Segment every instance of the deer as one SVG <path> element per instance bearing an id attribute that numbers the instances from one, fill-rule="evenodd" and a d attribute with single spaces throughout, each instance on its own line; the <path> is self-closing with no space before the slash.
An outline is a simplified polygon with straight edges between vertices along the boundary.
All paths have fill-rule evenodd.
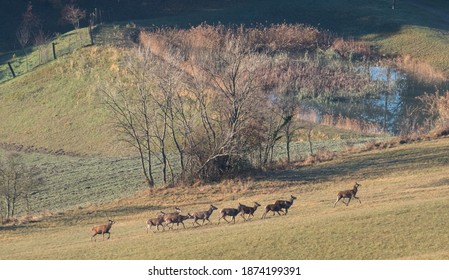
<path id="1" fill-rule="evenodd" d="M 290 200 L 277 200 L 275 203 L 275 204 L 280 206 L 282 208 L 280 209 L 285 209 L 285 215 L 289 214 L 288 213 L 288 209 L 292 206 L 294 200 L 298 198 L 292 195 L 291 196 Z"/>
<path id="2" fill-rule="evenodd" d="M 232 208 L 223 208 L 220 212 L 220 217 L 218 221 L 218 224 L 220 224 L 220 220 L 223 219 L 229 223 L 231 222 L 226 219 L 226 216 L 230 216 L 232 217 L 231 221 L 233 221 L 235 225 L 235 216 L 237 216 L 242 210 L 240 206 L 238 209 Z"/>
<path id="3" fill-rule="evenodd" d="M 282 215 L 278 212 L 284 212 L 281 207 L 280 205 L 276 204 L 269 204 L 265 207 L 265 211 L 264 214 L 263 214 L 261 219 L 264 219 L 266 215 L 269 211 L 272 211 L 273 213 L 274 216 L 276 212 L 278 215 Z"/>
<path id="4" fill-rule="evenodd" d="M 175 209 L 175 212 L 173 213 L 168 213 L 171 214 L 177 214 L 181 213 L 181 209 L 180 208 L 176 206 L 174 209 Z M 162 210 L 161 213 L 163 213 Z"/>
<path id="5" fill-rule="evenodd" d="M 218 208 L 211 204 L 209 210 L 205 211 L 197 212 L 193 213 L 194 220 L 193 222 L 193 226 L 195 226 L 195 223 L 199 225 L 200 225 L 197 221 L 201 219 L 203 221 L 201 225 L 204 225 L 205 220 L 206 220 L 211 223 L 211 222 L 209 219 L 209 218 L 214 210 L 217 210 Z"/>
<path id="6" fill-rule="evenodd" d="M 164 215 L 163 220 L 164 218 L 165 226 L 166 224 L 169 229 L 173 229 L 173 224 L 171 227 L 168 225 L 176 223 L 179 228 L 179 226 L 180 222 L 183 225 L 184 229 L 186 228 L 183 222 L 188 219 L 193 219 L 194 217 L 189 213 L 186 215 L 179 214 L 175 215 Z"/>
<path id="7" fill-rule="evenodd" d="M 334 209 L 337 203 L 337 202 L 343 199 L 342 202 L 346 204 L 346 206 L 348 206 L 348 205 L 351 200 L 351 198 L 354 198 L 360 201 L 358 202 L 361 203 L 361 200 L 357 197 L 356 196 L 358 189 L 359 186 L 362 186 L 356 181 L 354 186 L 353 189 L 349 190 L 346 190 L 338 192 L 337 197 L 337 199 L 334 204 Z M 348 202 L 346 203 L 345 203 L 344 199 L 347 198 L 348 198 Z"/>
<path id="8" fill-rule="evenodd" d="M 163 225 L 165 213 L 162 211 L 160 211 L 160 213 L 156 218 L 152 218 L 147 221 L 147 233 L 149 233 L 149 229 L 151 229 L 151 227 L 156 226 L 158 232 L 159 230 L 159 226 L 162 226 L 164 230 L 164 225 Z"/>
<path id="9" fill-rule="evenodd" d="M 115 222 L 110 219 L 108 221 L 108 224 L 99 226 L 95 226 L 90 230 L 95 233 L 92 235 L 91 240 L 92 242 L 92 238 L 93 238 L 98 234 L 102 234 L 104 241 L 104 236 L 106 232 L 108 234 L 108 238 L 106 239 L 110 239 L 110 230 L 112 226 Z M 96 237 L 94 240 L 96 241 Z"/>
<path id="10" fill-rule="evenodd" d="M 257 209 L 260 205 L 261 206 L 258 202 L 254 202 L 254 206 L 252 207 L 247 206 L 240 203 L 239 204 L 239 210 L 240 208 L 242 218 L 246 221 L 247 220 L 252 216 L 254 217 L 254 213 Z M 244 214 L 248 214 L 248 215 L 247 219 L 245 219 Z"/>

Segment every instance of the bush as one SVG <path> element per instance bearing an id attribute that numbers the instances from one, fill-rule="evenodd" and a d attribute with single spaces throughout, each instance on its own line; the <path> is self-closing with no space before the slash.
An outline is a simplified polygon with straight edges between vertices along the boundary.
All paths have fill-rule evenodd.
<path id="1" fill-rule="evenodd" d="M 439 136 L 447 134 L 447 130 L 449 129 L 449 90 L 444 94 L 440 94 L 438 90 L 433 94 L 423 94 L 425 95 L 419 98 L 424 104 L 430 119 L 429 123 L 433 124 L 434 129 L 432 133 L 435 136 Z"/>

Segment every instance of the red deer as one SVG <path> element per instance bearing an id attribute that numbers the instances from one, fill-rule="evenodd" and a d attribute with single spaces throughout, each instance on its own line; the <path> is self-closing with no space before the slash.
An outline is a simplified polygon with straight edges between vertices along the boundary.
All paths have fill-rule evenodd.
<path id="1" fill-rule="evenodd" d="M 281 207 L 280 205 L 274 204 L 269 204 L 265 207 L 265 211 L 262 217 L 262 219 L 264 219 L 266 215 L 269 211 L 272 211 L 273 213 L 274 216 L 276 212 L 277 213 L 279 214 L 277 215 L 282 215 L 278 212 L 284 212 Z"/>
<path id="2" fill-rule="evenodd" d="M 251 207 L 244 205 L 240 203 L 239 204 L 239 208 L 241 212 L 241 215 L 245 221 L 251 217 L 249 216 L 253 216 L 254 218 L 254 213 L 257 209 L 260 205 L 261 206 L 258 202 L 255 202 L 253 207 Z M 244 214 L 248 214 L 248 215 L 247 219 L 245 219 Z"/>
<path id="3" fill-rule="evenodd" d="M 220 217 L 218 223 L 219 224 L 220 224 L 220 220 L 223 219 L 229 223 L 231 222 L 226 219 L 226 216 L 230 216 L 232 217 L 231 221 L 233 221 L 235 225 L 235 216 L 237 216 L 241 211 L 241 209 L 229 208 L 225 208 L 220 211 Z"/>
<path id="4" fill-rule="evenodd" d="M 175 207 L 175 212 L 168 213 L 164 213 L 165 212 L 161 211 L 160 210 L 161 214 L 159 214 L 159 216 L 163 213 L 167 218 L 168 217 L 173 217 L 179 215 L 181 213 L 181 209 L 179 207 Z"/>
<path id="5" fill-rule="evenodd" d="M 109 220 L 107 225 L 95 226 L 91 229 L 92 233 L 93 231 L 94 233 L 91 238 L 91 242 L 93 237 L 94 238 L 97 234 L 102 234 L 104 241 L 104 234 L 107 233 L 108 235 L 108 240 L 110 237 L 110 230 L 112 226 L 115 222 L 109 219 Z M 96 242 L 96 237 L 95 240 Z"/>
<path id="6" fill-rule="evenodd" d="M 360 203 L 361 203 L 360 199 L 357 197 L 356 196 L 358 189 L 359 185 L 360 186 L 362 185 L 357 182 L 355 182 L 355 184 L 352 190 L 350 190 L 340 191 L 337 195 L 337 199 L 335 203 L 334 202 L 334 207 L 336 206 L 337 202 L 343 199 L 342 202 L 346 204 L 346 205 L 347 207 L 349 203 L 352 197 L 353 198 L 358 199 Z M 348 198 L 348 202 L 346 203 L 344 201 L 345 198 Z"/>
<path id="7" fill-rule="evenodd" d="M 156 226 L 157 230 L 158 232 L 159 230 L 159 226 L 162 226 L 164 230 L 164 226 L 163 224 L 164 220 L 163 218 L 165 215 L 165 213 L 161 211 L 158 217 L 149 219 L 147 222 L 147 234 L 151 228 L 151 227 Z"/>
<path id="8" fill-rule="evenodd" d="M 196 222 L 199 226 L 200 224 L 196 221 L 201 220 L 203 221 L 201 225 L 205 225 L 204 224 L 205 220 L 206 220 L 211 223 L 211 222 L 209 219 L 213 211 L 219 209 L 214 206 L 215 205 L 210 205 L 210 206 L 209 210 L 205 211 L 197 212 L 193 213 L 194 220 L 193 223 L 194 227 Z"/>
<path id="9" fill-rule="evenodd" d="M 193 219 L 193 217 L 189 212 L 187 215 L 183 215 L 179 214 L 175 215 L 167 215 L 169 214 L 164 215 L 164 219 L 163 217 L 166 227 L 167 225 L 169 229 L 173 229 L 173 224 L 176 223 L 179 228 L 179 226 L 180 222 L 182 224 L 185 229 L 185 226 L 183 222 L 183 221 L 189 219 Z M 168 225 L 172 224 L 172 226 L 171 227 Z"/>
<path id="10" fill-rule="evenodd" d="M 282 208 L 280 209 L 285 209 L 285 215 L 289 214 L 288 213 L 288 209 L 292 206 L 294 200 L 297 199 L 295 196 L 291 195 L 291 196 L 290 200 L 277 200 L 275 203 L 275 204 L 280 206 Z"/>

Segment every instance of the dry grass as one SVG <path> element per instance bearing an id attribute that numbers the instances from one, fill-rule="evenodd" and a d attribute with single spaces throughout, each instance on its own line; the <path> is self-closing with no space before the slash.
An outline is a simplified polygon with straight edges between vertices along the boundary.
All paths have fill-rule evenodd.
<path id="1" fill-rule="evenodd" d="M 445 225 L 440 222 L 448 218 L 449 209 L 445 199 L 449 194 L 449 179 L 447 172 L 449 139 L 440 139 L 345 156 L 334 161 L 288 170 L 271 171 L 247 180 L 228 181 L 218 185 L 199 185 L 191 187 L 165 188 L 142 192 L 116 202 L 76 209 L 48 217 L 39 222 L 13 226 L 1 227 L 0 258 L 5 259 L 269 259 L 444 259 L 449 255 L 449 241 Z M 240 217 L 235 224 L 217 223 L 218 213 L 211 214 L 212 223 L 202 227 L 193 227 L 190 220 L 185 223 L 187 228 L 147 234 L 145 228 L 146 219 L 157 215 L 160 210 L 172 211 L 174 206 L 179 206 L 184 213 L 207 209 L 212 202 L 220 209 L 224 207 L 236 207 L 239 203 L 250 204 L 255 201 L 265 205 L 279 198 L 287 198 L 292 194 L 298 197 L 287 216 L 270 216 L 261 221 L 263 206 L 256 213 L 256 217 L 245 223 Z M 90 227 L 105 221 L 107 216 L 113 217 L 116 222 L 112 228 L 111 240 L 90 242 Z M 341 203 L 332 208 L 336 192 L 352 187 L 354 180 L 360 180 L 359 196 L 362 202 L 352 201 L 347 208 Z M 351 244 L 350 248 L 341 245 L 342 240 Z M 153 244 L 163 244 L 163 250 L 155 248 Z"/>
<path id="2" fill-rule="evenodd" d="M 338 38 L 336 39 L 335 39 L 332 45 L 332 49 L 341 55 L 341 56 L 347 58 L 360 56 L 358 57 L 366 57 L 368 58 L 375 54 L 375 52 L 366 42 L 351 40 L 352 39 L 346 40 L 342 38 Z"/>
<path id="3" fill-rule="evenodd" d="M 395 65 L 398 69 L 407 73 L 412 76 L 418 81 L 419 81 L 431 84 L 436 83 L 436 84 L 441 83 L 447 81 L 447 77 L 444 72 L 427 63 L 414 58 L 411 55 L 407 54 L 402 57 L 395 59 Z"/>

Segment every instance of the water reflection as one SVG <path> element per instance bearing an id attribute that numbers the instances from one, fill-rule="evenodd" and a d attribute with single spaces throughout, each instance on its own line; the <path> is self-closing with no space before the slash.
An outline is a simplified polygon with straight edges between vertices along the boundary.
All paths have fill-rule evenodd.
<path id="1" fill-rule="evenodd" d="M 322 123 L 324 118 L 332 116 L 336 119 L 341 118 L 352 119 L 369 124 L 372 131 L 364 131 L 367 132 L 374 132 L 378 130 L 397 135 L 397 134 L 406 133 L 423 125 L 428 116 L 425 111 L 422 103 L 417 97 L 421 96 L 425 93 L 434 93 L 438 90 L 443 93 L 449 90 L 449 82 L 430 85 L 415 80 L 395 70 L 376 66 L 369 69 L 370 75 L 373 80 L 386 83 L 386 90 L 382 90 L 370 96 L 364 98 L 344 99 L 321 101 L 313 100 L 309 99 L 305 100 L 301 100 L 301 118 L 307 120 Z"/>

